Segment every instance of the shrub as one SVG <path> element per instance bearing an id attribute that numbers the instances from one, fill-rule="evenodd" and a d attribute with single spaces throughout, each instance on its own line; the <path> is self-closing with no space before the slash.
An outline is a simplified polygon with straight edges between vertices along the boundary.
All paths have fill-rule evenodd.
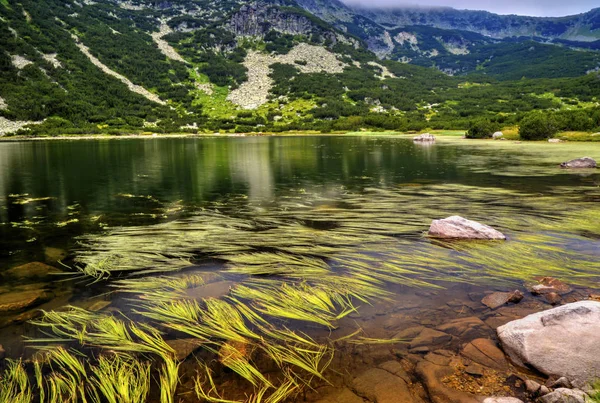
<path id="1" fill-rule="evenodd" d="M 500 128 L 499 124 L 486 119 L 481 119 L 470 122 L 466 135 L 467 138 L 476 139 L 491 138 L 494 132 L 498 131 Z"/>
<path id="2" fill-rule="evenodd" d="M 519 132 L 520 138 L 524 140 L 544 140 L 553 137 L 558 131 L 558 127 L 555 118 L 550 115 L 537 112 L 535 113 L 531 113 L 525 116 L 520 123 Z"/>

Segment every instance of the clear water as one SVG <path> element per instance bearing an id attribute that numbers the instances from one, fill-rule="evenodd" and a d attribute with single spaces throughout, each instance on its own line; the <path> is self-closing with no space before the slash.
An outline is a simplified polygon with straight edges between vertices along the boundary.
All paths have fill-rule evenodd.
<path id="1" fill-rule="evenodd" d="M 147 237 L 159 225 L 215 224 L 223 238 L 226 219 L 241 220 L 252 229 L 230 229 L 244 249 L 239 254 L 274 252 L 322 258 L 334 272 L 352 276 L 352 262 L 369 264 L 382 279 L 382 286 L 392 297 L 360 310 L 360 315 L 340 321 L 336 334 L 351 334 L 359 323 L 370 338 L 392 338 L 399 329 L 421 324 L 437 326 L 450 318 L 470 314 L 487 320 L 492 314 L 478 303 L 486 291 L 520 288 L 537 276 L 553 275 L 573 285 L 576 291 L 568 298 L 580 299 L 594 292 L 600 273 L 600 193 L 600 173 L 596 170 L 568 171 L 558 168 L 559 162 L 586 155 L 600 160 L 600 144 L 513 144 L 509 142 L 475 142 L 455 139 L 443 140 L 434 145 L 414 144 L 409 138 L 364 136 L 351 137 L 305 136 L 298 137 L 65 140 L 0 143 L 0 273 L 33 261 L 48 262 L 67 273 L 77 273 L 75 267 L 89 248 L 81 241 L 113 239 L 115 228 L 130 227 Z M 30 357 L 34 350 L 25 348 L 20 336 L 37 334 L 36 328 L 26 323 L 36 309 L 58 309 L 68 304 L 86 308 L 100 300 L 110 300 L 112 310 L 127 312 L 127 302 L 108 287 L 122 272 L 95 284 L 85 278 L 60 277 L 62 281 L 4 275 L 0 293 L 44 286 L 55 296 L 42 305 L 23 311 L 2 313 L 2 342 L 11 357 Z M 432 220 L 457 214 L 495 226 L 507 234 L 510 240 L 502 245 L 441 245 L 423 236 Z M 236 256 L 208 243 L 190 251 L 196 270 L 221 272 L 236 265 Z M 338 365 L 360 369 L 362 363 L 378 361 L 377 348 L 361 350 L 360 363 L 343 353 Z M 256 234 L 257 245 L 244 244 L 243 237 L 253 232 L 281 231 L 281 245 Z M 241 270 L 224 273 L 228 286 L 250 283 L 253 276 Z M 550 307 L 542 299 L 528 296 L 521 306 L 524 313 Z M 318 337 L 327 337 L 329 330 L 301 323 L 289 324 Z M 304 236 L 308 230 L 317 241 L 309 245 L 294 245 L 294 238 Z M 57 249 L 64 251 L 62 264 L 54 262 L 48 252 Z M 147 239 L 159 248 L 169 242 L 156 235 Z M 457 349 L 466 340 L 455 340 L 453 346 Z M 108 246 L 101 244 L 94 253 Z"/>

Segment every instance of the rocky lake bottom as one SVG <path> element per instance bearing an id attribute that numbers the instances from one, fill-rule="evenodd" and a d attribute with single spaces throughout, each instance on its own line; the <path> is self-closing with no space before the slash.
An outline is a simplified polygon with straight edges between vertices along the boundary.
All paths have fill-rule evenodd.
<path id="1" fill-rule="evenodd" d="M 179 401 L 440 402 L 481 402 L 488 397 L 513 397 L 530 402 L 558 387 L 555 378 L 508 358 L 498 338 L 498 327 L 532 314 L 566 304 L 598 300 L 600 265 L 600 174 L 595 170 L 565 170 L 557 165 L 572 158 L 600 155 L 600 147 L 586 144 L 516 144 L 443 140 L 431 145 L 413 144 L 410 139 L 393 137 L 278 137 L 253 139 L 162 139 L 0 144 L 0 261 L 3 281 L 0 287 L 0 341 L 5 371 L 18 359 L 29 374 L 29 387 L 34 395 L 47 390 L 48 401 L 61 401 L 61 393 L 51 396 L 52 385 L 77 390 L 76 395 L 89 396 L 98 380 L 119 377 L 102 366 L 109 362 L 134 384 L 141 401 Z M 426 237 L 431 221 L 459 214 L 496 228 L 506 235 L 506 241 L 445 241 Z M 36 384 L 36 371 L 45 376 Z"/>

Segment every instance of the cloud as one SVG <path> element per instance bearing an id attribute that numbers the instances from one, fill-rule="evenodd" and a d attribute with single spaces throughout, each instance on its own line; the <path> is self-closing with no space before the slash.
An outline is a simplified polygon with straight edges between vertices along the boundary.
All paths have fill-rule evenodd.
<path id="1" fill-rule="evenodd" d="M 394 0 L 341 0 L 348 4 L 372 7 L 402 7 L 400 6 L 438 7 L 442 6 L 460 9 L 480 10 L 484 10 L 500 14 L 512 14 L 538 16 L 561 16 L 579 14 L 590 10 L 595 7 L 598 7 L 598 0 L 573 0 L 566 2 L 563 0 L 506 0 L 502 1 L 494 0 L 426 0 L 426 2 Z"/>

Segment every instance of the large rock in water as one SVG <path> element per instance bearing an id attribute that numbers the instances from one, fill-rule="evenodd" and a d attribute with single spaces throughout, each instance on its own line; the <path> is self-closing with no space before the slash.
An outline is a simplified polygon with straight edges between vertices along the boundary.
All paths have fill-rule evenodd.
<path id="1" fill-rule="evenodd" d="M 420 142 L 435 142 L 436 140 L 435 136 L 429 133 L 425 133 L 423 134 L 422 134 L 413 138 L 413 141 Z"/>
<path id="2" fill-rule="evenodd" d="M 597 164 L 595 160 L 589 157 L 582 157 L 584 158 L 580 158 L 561 163 L 560 166 L 563 168 L 596 168 Z"/>
<path id="3" fill-rule="evenodd" d="M 532 366 L 544 374 L 565 377 L 576 387 L 582 387 L 591 381 L 595 381 L 600 373 L 600 314 L 600 301 L 581 301 L 530 315 L 524 318 L 510 322 L 496 330 L 505 351 L 516 364 Z"/>
<path id="4" fill-rule="evenodd" d="M 459 216 L 453 216 L 440 220 L 434 220 L 431 225 L 429 231 L 429 236 L 439 238 L 462 239 L 476 239 L 499 240 L 505 240 L 506 236 L 500 232 L 486 225 L 481 224 L 477 222 L 469 220 Z"/>

